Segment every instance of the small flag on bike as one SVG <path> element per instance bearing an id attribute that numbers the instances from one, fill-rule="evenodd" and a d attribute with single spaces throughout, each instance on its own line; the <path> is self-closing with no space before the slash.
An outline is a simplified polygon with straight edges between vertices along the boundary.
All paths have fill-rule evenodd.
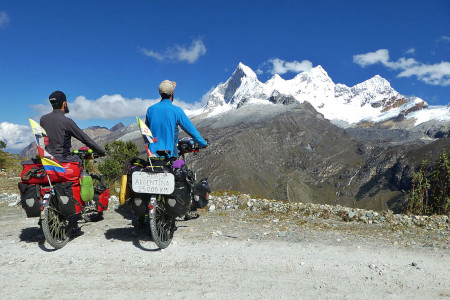
<path id="1" fill-rule="evenodd" d="M 140 131 L 146 142 L 147 143 L 152 143 L 157 142 L 157 138 L 153 138 L 152 134 L 150 130 L 144 122 L 138 117 L 137 118 L 136 116 Z"/>
<path id="2" fill-rule="evenodd" d="M 54 157 L 49 153 L 45 150 L 45 146 L 48 142 L 48 138 L 46 132 L 38 123 L 31 119 L 29 119 L 29 122 L 36 140 L 36 146 L 40 157 L 48 157 L 54 160 Z"/>
<path id="3" fill-rule="evenodd" d="M 144 122 L 138 117 L 136 117 L 140 130 L 142 136 L 144 140 L 145 147 L 148 157 L 158 157 L 148 148 L 147 144 L 157 142 L 157 138 L 153 138 L 150 130 Z"/>
<path id="4" fill-rule="evenodd" d="M 50 159 L 43 157 L 42 156 L 41 161 L 44 169 L 48 175 L 54 173 L 64 174 L 66 169 L 56 162 Z"/>

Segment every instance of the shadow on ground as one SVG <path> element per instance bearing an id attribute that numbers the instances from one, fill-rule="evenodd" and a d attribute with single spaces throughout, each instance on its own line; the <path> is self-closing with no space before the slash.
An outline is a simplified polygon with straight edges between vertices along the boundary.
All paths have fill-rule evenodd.
<path id="1" fill-rule="evenodd" d="M 20 241 L 28 243 L 34 243 L 45 242 L 45 237 L 40 227 L 30 227 L 28 228 L 23 228 L 19 236 Z"/>
<path id="2" fill-rule="evenodd" d="M 23 228 L 20 233 L 19 238 L 21 242 L 32 243 L 37 243 L 40 249 L 46 252 L 51 252 L 57 250 L 55 249 L 47 246 L 44 234 L 41 228 L 39 227 L 30 227 L 26 228 Z M 72 232 L 69 243 L 71 241 L 84 234 L 84 232 L 79 228 Z"/>

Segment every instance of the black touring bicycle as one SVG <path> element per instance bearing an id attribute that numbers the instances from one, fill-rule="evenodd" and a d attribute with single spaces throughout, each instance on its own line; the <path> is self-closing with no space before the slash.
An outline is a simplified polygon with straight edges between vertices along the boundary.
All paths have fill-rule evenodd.
<path id="1" fill-rule="evenodd" d="M 178 141 L 178 159 L 169 158 L 169 151 L 158 151 L 159 157 L 154 156 L 147 148 L 148 160 L 135 158 L 130 161 L 126 173 L 122 177 L 120 196 L 120 205 L 127 203 L 132 207 L 133 212 L 138 218 L 138 227 L 144 227 L 148 224 L 151 238 L 160 249 L 168 247 L 172 240 L 176 227 L 177 218 L 184 217 L 196 209 L 205 207 L 208 203 L 210 188 L 206 178 L 197 182 L 195 173 L 186 166 L 185 159 L 185 154 L 199 152 L 199 146 L 190 138 L 183 138 Z M 146 125 L 138 118 L 137 119 L 144 141 L 153 141 L 150 131 Z"/>

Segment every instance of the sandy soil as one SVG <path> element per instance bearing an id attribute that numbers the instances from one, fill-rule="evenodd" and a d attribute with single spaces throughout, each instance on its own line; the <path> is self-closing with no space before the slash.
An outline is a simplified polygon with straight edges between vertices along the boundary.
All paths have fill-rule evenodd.
<path id="1" fill-rule="evenodd" d="M 123 211 L 108 210 L 103 221 L 92 223 L 80 222 L 81 230 L 63 249 L 55 251 L 45 241 L 36 219 L 27 219 L 20 207 L 4 207 L 0 207 L 0 299 L 67 299 L 71 298 L 114 299 L 134 298 L 139 299 L 163 298 L 194 299 L 380 299 L 450 299 L 450 254 L 448 246 L 448 235 L 435 237 L 436 245 L 428 246 L 415 239 L 413 231 L 407 242 L 401 237 L 393 241 L 387 230 L 385 235 L 379 229 L 373 234 L 366 228 L 344 228 L 293 223 L 289 226 L 274 223 L 242 211 L 222 211 L 206 212 L 198 219 L 178 223 L 179 228 L 171 245 L 166 250 L 159 250 L 144 232 L 137 238 L 132 237 L 133 226 L 130 215 Z"/>

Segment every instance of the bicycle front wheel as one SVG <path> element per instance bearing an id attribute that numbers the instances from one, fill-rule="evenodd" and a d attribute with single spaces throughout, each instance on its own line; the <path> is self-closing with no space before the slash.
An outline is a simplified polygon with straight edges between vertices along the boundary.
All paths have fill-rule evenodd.
<path id="1" fill-rule="evenodd" d="M 42 220 L 42 227 L 46 240 L 50 245 L 56 249 L 60 249 L 66 245 L 70 239 L 70 237 L 72 230 L 72 223 L 70 220 L 71 218 L 63 215 L 58 209 L 58 205 L 56 197 L 52 195 L 49 200 L 49 204 L 45 207 L 44 212 L 44 217 Z"/>

